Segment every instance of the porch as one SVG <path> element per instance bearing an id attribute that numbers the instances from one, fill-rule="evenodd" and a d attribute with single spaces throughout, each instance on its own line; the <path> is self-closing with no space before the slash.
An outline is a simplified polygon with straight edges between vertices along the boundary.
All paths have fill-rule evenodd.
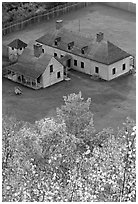
<path id="1" fill-rule="evenodd" d="M 13 81 L 28 87 L 36 90 L 41 88 L 43 87 L 42 84 L 39 79 L 35 79 L 27 76 L 25 76 L 19 73 L 16 73 L 10 70 L 7 70 L 7 72 L 4 76 L 4 77 L 9 79 Z"/>

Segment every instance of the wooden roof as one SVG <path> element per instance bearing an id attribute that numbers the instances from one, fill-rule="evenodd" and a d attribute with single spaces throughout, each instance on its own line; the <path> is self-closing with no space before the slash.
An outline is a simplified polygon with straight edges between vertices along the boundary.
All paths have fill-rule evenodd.
<path id="1" fill-rule="evenodd" d="M 27 47 L 27 44 L 20 40 L 20 39 L 17 39 L 13 40 L 10 44 L 9 42 L 8 46 L 11 47 L 18 49 Z"/>
<path id="2" fill-rule="evenodd" d="M 94 61 L 108 65 L 109 65 L 127 57 L 131 55 L 112 43 L 108 41 L 103 40 L 100 42 L 98 42 L 93 38 L 89 36 L 86 37 L 81 35 L 78 33 L 62 28 L 62 29 L 50 32 L 36 40 L 38 42 L 42 44 L 48 45 L 67 52 L 70 53 L 89 59 Z M 72 42 L 73 40 L 74 44 L 74 45 L 72 49 L 70 50 L 68 50 L 68 43 Z M 61 41 L 60 42 L 59 41 L 57 46 L 55 46 L 54 42 L 57 37 L 61 37 Z M 85 54 L 83 54 L 81 53 L 81 49 L 86 46 L 88 46 L 88 48 L 85 52 Z"/>

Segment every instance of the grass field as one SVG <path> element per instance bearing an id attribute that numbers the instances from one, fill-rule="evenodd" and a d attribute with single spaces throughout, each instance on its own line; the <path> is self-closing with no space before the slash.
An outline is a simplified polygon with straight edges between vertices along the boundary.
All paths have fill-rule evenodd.
<path id="1" fill-rule="evenodd" d="M 74 92 L 77 93 L 81 90 L 84 98 L 92 97 L 92 102 L 91 109 L 94 114 L 95 124 L 96 128 L 100 130 L 105 127 L 109 127 L 110 126 L 115 128 L 122 123 L 127 116 L 129 116 L 135 120 L 136 104 L 136 83 L 135 76 L 130 75 L 108 82 L 100 81 L 100 82 L 91 80 L 89 76 L 73 71 L 70 72 L 71 81 L 65 82 L 65 81 L 48 88 L 41 90 L 35 91 L 25 87 L 21 86 L 24 95 L 16 96 L 13 91 L 17 84 L 6 79 L 3 79 L 2 96 L 2 106 L 4 114 L 15 115 L 17 119 L 32 122 L 40 119 L 45 116 L 51 116 L 55 114 L 55 109 L 63 104 L 63 96 Z M 105 35 L 105 38 L 119 46 L 135 56 L 136 50 L 135 46 L 136 42 L 136 34 L 135 30 L 136 24 L 135 19 L 135 15 L 131 13 L 101 5 L 102 4 L 95 4 L 93 6 L 69 13 L 62 17 L 61 17 L 64 21 L 64 27 L 74 30 L 79 29 L 78 24 L 80 18 L 80 31 L 85 34 L 90 34 L 93 36 L 99 31 L 103 31 Z M 30 27 L 24 30 L 3 37 L 3 43 L 6 44 L 18 37 L 28 43 L 39 37 L 51 29 L 54 29 L 55 24 L 55 20 L 51 20 L 51 21 Z"/>

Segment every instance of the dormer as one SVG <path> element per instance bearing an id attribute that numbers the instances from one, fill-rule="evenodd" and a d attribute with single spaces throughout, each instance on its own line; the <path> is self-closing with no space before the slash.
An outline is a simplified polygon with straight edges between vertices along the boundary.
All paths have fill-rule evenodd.
<path id="1" fill-rule="evenodd" d="M 54 42 L 56 47 L 57 45 L 58 47 L 59 42 L 61 41 L 61 37 L 57 37 Z"/>
<path id="2" fill-rule="evenodd" d="M 84 46 L 86 47 L 82 47 L 81 50 L 81 54 L 85 54 L 88 48 L 88 46 Z"/>
<path id="3" fill-rule="evenodd" d="M 73 41 L 69 43 L 68 44 L 68 50 L 71 50 L 72 49 L 74 45 L 74 41 Z"/>

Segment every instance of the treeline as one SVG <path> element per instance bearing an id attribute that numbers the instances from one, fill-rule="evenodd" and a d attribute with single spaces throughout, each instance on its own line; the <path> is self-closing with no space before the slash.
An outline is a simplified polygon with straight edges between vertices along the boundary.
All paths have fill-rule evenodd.
<path id="1" fill-rule="evenodd" d="M 2 23 L 3 27 L 5 27 L 17 22 L 19 22 L 23 20 L 25 20 L 33 16 L 38 15 L 44 13 L 53 8 L 59 5 L 62 5 L 66 3 L 67 2 L 3 2 L 2 5 Z"/>
<path id="2" fill-rule="evenodd" d="M 92 112 L 90 111 L 91 99 L 84 100 L 80 94 L 72 94 L 64 97 L 64 105 L 57 109 L 57 114 L 55 118 L 45 118 L 35 122 L 35 124 L 31 124 L 17 121 L 13 118 L 3 117 L 2 146 L 2 198 L 3 202 L 62 202 L 120 202 L 127 201 L 136 202 L 136 131 L 135 122 L 127 118 L 125 122 L 119 130 L 116 136 L 111 128 L 105 129 L 100 132 L 95 131 Z"/>

